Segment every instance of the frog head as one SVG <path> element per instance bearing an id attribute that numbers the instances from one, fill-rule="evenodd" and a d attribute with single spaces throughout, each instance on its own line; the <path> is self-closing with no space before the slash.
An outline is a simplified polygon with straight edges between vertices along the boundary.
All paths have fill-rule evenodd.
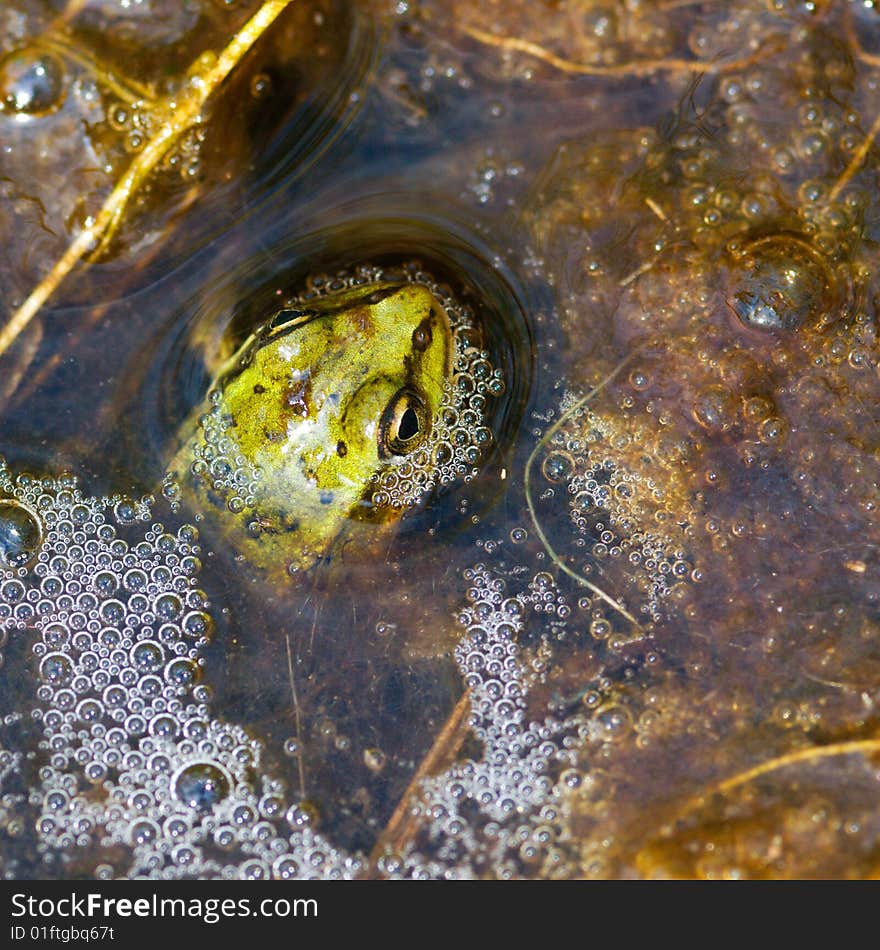
<path id="1" fill-rule="evenodd" d="M 381 472 L 404 464 L 429 443 L 453 369 L 454 334 L 446 309 L 429 287 L 418 283 L 384 281 L 317 296 L 281 310 L 253 332 L 219 371 L 208 411 L 201 410 L 194 437 L 184 446 L 170 470 L 205 516 L 220 515 L 222 533 L 250 563 L 287 571 L 308 567 L 324 554 L 350 520 L 391 521 L 400 509 L 376 504 L 372 486 Z"/>

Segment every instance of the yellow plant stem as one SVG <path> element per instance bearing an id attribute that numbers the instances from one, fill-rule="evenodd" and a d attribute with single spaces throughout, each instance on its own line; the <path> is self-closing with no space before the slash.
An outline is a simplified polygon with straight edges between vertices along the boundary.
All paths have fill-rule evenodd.
<path id="1" fill-rule="evenodd" d="M 880 114 L 877 115 L 872 126 L 866 135 L 861 144 L 854 154 L 847 167 L 837 181 L 828 196 L 828 203 L 836 200 L 842 191 L 849 183 L 853 177 L 859 170 L 873 145 L 876 137 L 880 131 Z"/>
<path id="2" fill-rule="evenodd" d="M 0 332 L 0 356 L 5 353 L 77 264 L 109 243 L 120 223 L 130 200 L 160 162 L 185 133 L 203 121 L 206 102 L 261 36 L 293 0 L 267 0 L 217 57 L 201 55 L 190 69 L 186 86 L 178 93 L 156 103 L 152 111 L 162 119 L 157 130 L 117 183 L 93 222 L 79 233 L 46 277 L 38 284 Z"/>
<path id="3" fill-rule="evenodd" d="M 719 64 L 711 62 L 670 57 L 658 59 L 635 60 L 611 65 L 592 64 L 575 61 L 559 56 L 539 44 L 520 37 L 497 35 L 469 25 L 462 25 L 461 31 L 481 43 L 506 50 L 522 53 L 544 62 L 562 72 L 581 75 L 638 77 L 651 75 L 660 72 L 692 72 L 717 74 L 739 69 L 752 64 L 767 55 L 769 50 L 780 44 L 780 35 L 771 35 L 752 53 L 738 59 Z"/>
<path id="4" fill-rule="evenodd" d="M 757 764 L 724 780 L 686 802 L 677 814 L 677 821 L 682 821 L 687 817 L 705 806 L 715 797 L 728 795 L 754 780 L 794 765 L 805 763 L 814 763 L 825 759 L 857 754 L 866 756 L 880 754 L 880 739 L 864 739 L 843 741 L 823 746 L 812 746 L 795 750 Z"/>

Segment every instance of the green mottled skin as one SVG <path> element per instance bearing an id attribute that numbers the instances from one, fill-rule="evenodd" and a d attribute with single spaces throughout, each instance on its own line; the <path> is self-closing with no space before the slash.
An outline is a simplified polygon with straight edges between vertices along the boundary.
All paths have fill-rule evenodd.
<path id="1" fill-rule="evenodd" d="M 437 417 L 452 367 L 453 335 L 446 311 L 426 286 L 408 283 L 377 283 L 306 301 L 297 310 L 281 311 L 251 335 L 219 372 L 215 388 L 222 396 L 221 410 L 232 423 L 226 434 L 237 452 L 260 471 L 254 506 L 235 513 L 229 509 L 230 491 L 216 487 L 209 475 L 194 475 L 191 466 L 204 439 L 201 421 L 191 423 L 190 435 L 169 470 L 179 482 L 184 502 L 204 515 L 207 525 L 247 561 L 271 573 L 307 568 L 325 554 L 351 520 L 387 521 L 396 510 L 375 511 L 371 503 L 373 475 L 404 460 L 425 442 Z M 200 419 L 207 407 L 200 407 L 193 420 Z"/>

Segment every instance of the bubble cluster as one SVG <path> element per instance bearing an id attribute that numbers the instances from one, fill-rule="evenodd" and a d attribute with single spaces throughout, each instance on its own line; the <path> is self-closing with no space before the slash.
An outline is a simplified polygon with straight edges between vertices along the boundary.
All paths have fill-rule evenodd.
<path id="1" fill-rule="evenodd" d="M 578 873 L 579 857 L 569 827 L 570 792 L 590 780 L 579 757 L 587 746 L 600 750 L 633 730 L 627 711 L 583 703 L 570 714 L 536 716 L 529 695 L 546 684 L 551 665 L 546 623 L 540 612 L 548 597 L 555 604 L 566 599 L 547 572 L 539 572 L 525 583 L 518 572 L 505 573 L 499 568 L 480 563 L 465 572 L 468 605 L 458 618 L 466 631 L 454 654 L 467 687 L 470 701 L 470 727 L 482 748 L 482 756 L 459 762 L 440 775 L 424 780 L 412 813 L 422 826 L 418 837 L 400 853 L 388 850 L 379 860 L 379 869 L 388 877 L 441 878 L 563 878 Z M 538 645 L 523 645 L 531 639 Z"/>
<path id="2" fill-rule="evenodd" d="M 864 118 L 853 90 L 858 74 L 846 49 L 827 43 L 829 32 L 818 24 L 790 30 L 780 9 L 767 12 L 764 37 L 785 37 L 778 54 L 717 75 L 704 84 L 702 105 L 672 110 L 665 125 L 561 146 L 548 172 L 553 185 L 541 193 L 540 206 L 531 210 L 538 251 L 554 274 L 567 327 L 574 340 L 613 313 L 618 339 L 686 337 L 693 355 L 708 346 L 763 348 L 762 360 L 772 361 L 779 334 L 810 338 L 790 344 L 820 347 L 819 339 L 853 317 L 870 252 L 862 239 L 870 213 L 873 161 L 853 162 L 853 175 L 840 176 L 862 147 Z M 714 11 L 742 42 L 740 30 L 755 28 L 764 13 Z M 706 24 L 706 37 L 721 42 L 717 25 Z M 595 319 L 582 319 L 588 304 Z M 628 237 L 622 246 L 617 237 L 625 229 Z"/>
<path id="3" fill-rule="evenodd" d="M 167 120 L 163 107 L 139 101 L 129 102 L 116 101 L 110 104 L 106 113 L 107 134 L 120 143 L 125 153 L 130 155 L 140 152 Z M 187 132 L 176 142 L 163 161 L 162 168 L 166 171 L 179 174 L 185 180 L 196 179 L 201 169 L 201 153 L 206 136 L 206 130 L 201 126 Z M 185 99 L 189 90 L 185 87 L 179 91 L 180 98 Z"/>
<path id="4" fill-rule="evenodd" d="M 517 643 L 528 607 L 528 597 L 509 597 L 504 579 L 482 564 L 465 573 L 470 604 L 459 619 L 466 631 L 454 654 L 469 690 L 471 710 L 470 725 L 485 751 L 480 761 L 470 759 L 423 783 L 421 799 L 412 810 L 421 819 L 423 831 L 416 845 L 403 854 L 388 852 L 380 859 L 379 868 L 389 877 L 522 877 L 524 866 L 545 868 L 549 872 L 563 860 L 556 840 L 558 797 L 554 792 L 564 754 L 562 740 L 572 725 L 550 720 L 539 723 L 528 722 L 525 699 L 534 673 L 524 661 Z"/>
<path id="5" fill-rule="evenodd" d="M 667 474 L 675 469 L 674 459 L 656 450 L 655 441 L 640 421 L 586 406 L 573 393 L 564 397 L 560 409 L 563 424 L 556 430 L 541 454 L 541 473 L 546 484 L 554 488 L 543 497 L 549 504 L 547 517 L 551 517 L 557 491 L 564 491 L 575 537 L 563 548 L 564 535 L 554 531 L 554 545 L 576 557 L 580 575 L 595 580 L 600 577 L 612 578 L 622 589 L 614 592 L 631 603 L 638 597 L 638 612 L 658 621 L 673 585 L 690 578 L 693 568 L 689 554 L 678 480 L 670 481 Z M 602 609 L 602 602 L 587 596 L 587 607 Z"/>
<path id="6" fill-rule="evenodd" d="M 212 608 L 199 585 L 202 552 L 197 531 L 191 524 L 155 521 L 158 504 L 153 498 L 88 497 L 71 474 L 52 478 L 13 475 L 0 464 L 0 490 L 39 518 L 41 543 L 33 561 L 0 574 L 0 620 L 4 636 L 27 638 L 31 662 L 21 672 L 32 676 L 36 702 L 29 716 L 39 732 L 35 781 L 23 796 L 5 795 L 0 804 L 0 819 L 14 829 L 30 813 L 40 857 L 54 874 L 168 878 L 205 877 L 267 879 L 355 877 L 366 869 L 366 857 L 346 853 L 314 830 L 310 803 L 289 799 L 284 783 L 266 767 L 263 744 L 246 730 L 212 715 L 209 686 L 200 682 L 203 650 L 213 633 Z M 465 572 L 467 606 L 459 617 L 464 634 L 454 654 L 471 699 L 470 727 L 484 752 L 426 781 L 415 811 L 423 829 L 403 854 L 385 853 L 377 869 L 389 877 L 571 876 L 576 866 L 564 813 L 570 790 L 581 782 L 577 753 L 585 741 L 603 747 L 628 731 L 631 720 L 585 702 L 570 714 L 535 718 L 528 705 L 529 693 L 547 681 L 552 650 L 547 637 L 572 614 L 565 595 L 548 572 L 506 574 L 481 564 Z M 22 752 L 0 750 L 0 787 L 22 769 Z M 385 765 L 382 750 L 366 750 L 365 766 L 377 772 Z M 299 742 L 291 736 L 284 748 L 295 755 Z"/>
<path id="7" fill-rule="evenodd" d="M 157 504 L 152 498 L 88 497 L 73 476 L 13 478 L 4 463 L 0 468 L 0 490 L 38 515 L 43 539 L 33 564 L 5 570 L 0 577 L 0 617 L 4 634 L 29 638 L 36 701 L 30 717 L 39 726 L 38 780 L 26 793 L 41 856 L 54 873 L 161 878 L 205 877 L 266 879 L 354 877 L 365 869 L 365 858 L 339 850 L 312 828 L 309 803 L 288 799 L 284 783 L 265 768 L 263 744 L 243 729 L 211 714 L 209 686 L 199 683 L 203 649 L 212 633 L 211 607 L 198 585 L 201 551 L 197 529 L 185 522 L 172 527 L 154 520 Z M 378 867 L 387 876 L 463 877 L 491 873 L 503 877 L 570 874 L 573 870 L 560 809 L 573 780 L 576 744 L 586 738 L 606 743 L 609 732 L 586 707 L 568 718 L 531 721 L 526 702 L 529 690 L 547 677 L 546 649 L 524 649 L 520 641 L 526 625 L 545 623 L 539 613 L 549 601 L 556 612 L 566 602 L 549 573 L 539 572 L 514 596 L 502 574 L 481 565 L 465 572 L 468 605 L 459 618 L 465 632 L 455 656 L 471 697 L 471 726 L 485 753 L 427 781 L 418 811 L 424 832 L 404 855 L 385 854 Z M 21 769 L 21 753 L 0 750 L 0 783 Z M 10 822 L 20 821 L 24 802 L 8 795 L 2 801 Z M 373 771 L 383 768 L 380 750 L 367 750 L 365 762 Z"/>
<path id="8" fill-rule="evenodd" d="M 254 506 L 259 489 L 260 473 L 256 466 L 239 451 L 235 439 L 228 435 L 232 422 L 223 407 L 222 393 L 214 389 L 209 395 L 209 406 L 200 419 L 199 437 L 193 442 L 191 472 L 197 479 L 207 482 L 218 495 L 224 498 L 230 512 L 238 514 Z M 166 482 L 166 496 L 177 497 L 180 488 L 173 482 Z"/>
<path id="9" fill-rule="evenodd" d="M 499 203 L 502 195 L 506 198 L 508 204 L 513 205 L 515 200 L 507 194 L 522 178 L 525 170 L 523 164 L 502 154 L 497 154 L 495 148 L 491 147 L 479 157 L 476 167 L 471 170 L 464 195 L 484 206 Z"/>
<path id="10" fill-rule="evenodd" d="M 13 478 L 4 463 L 0 468 L 0 490 L 40 520 L 42 543 L 31 565 L 5 568 L 0 575 L 0 636 L 29 639 L 37 702 L 30 716 L 40 725 L 38 782 L 29 791 L 40 855 L 58 873 L 58 861 L 72 873 L 98 872 L 89 864 L 98 848 L 111 857 L 100 873 L 132 877 L 333 877 L 354 875 L 359 862 L 340 853 L 310 828 L 287 818 L 299 805 L 286 800 L 283 783 L 262 770 L 263 745 L 244 730 L 210 714 L 210 688 L 201 684 L 202 652 L 214 629 L 207 595 L 198 586 L 201 552 L 197 529 L 186 523 L 172 529 L 154 520 L 154 500 L 85 496 L 74 476 Z M 0 751 L 0 782 L 20 764 L 17 754 Z"/>

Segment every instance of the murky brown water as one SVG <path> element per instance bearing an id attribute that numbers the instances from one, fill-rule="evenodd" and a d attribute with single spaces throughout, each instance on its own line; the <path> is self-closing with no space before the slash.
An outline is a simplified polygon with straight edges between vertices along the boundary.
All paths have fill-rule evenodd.
<path id="1" fill-rule="evenodd" d="M 880 491 L 876 333 L 880 18 L 871 5 L 777 0 L 730 3 L 200 3 L 18 0 L 0 10 L 2 355 L 0 452 L 5 524 L 40 534 L 22 567 L 9 562 L 0 583 L 3 631 L 0 850 L 6 876 L 481 876 L 488 877 L 871 876 L 877 867 L 877 700 L 880 678 L 876 508 Z M 221 353 L 321 275 L 414 263 L 470 314 L 472 353 L 455 405 L 462 457 L 476 428 L 489 427 L 493 444 L 391 525 L 359 527 L 359 545 L 280 581 L 248 563 L 210 512 L 176 506 L 162 479 L 189 414 L 204 400 Z M 503 392 L 485 389 L 492 368 L 504 378 Z M 248 33 L 252 15 L 280 15 Z"/>

